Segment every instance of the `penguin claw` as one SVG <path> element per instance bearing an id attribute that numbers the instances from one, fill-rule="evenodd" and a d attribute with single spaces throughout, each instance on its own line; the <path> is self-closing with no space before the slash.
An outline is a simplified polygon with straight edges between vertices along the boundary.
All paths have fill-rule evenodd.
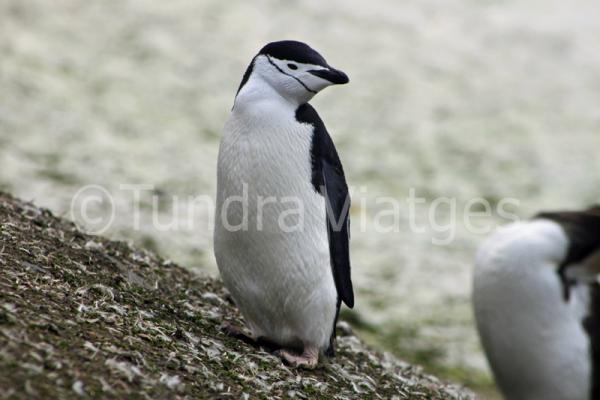
<path id="1" fill-rule="evenodd" d="M 256 345 L 257 341 L 255 337 L 249 332 L 245 329 L 233 324 L 229 322 L 225 322 L 220 327 L 221 331 L 230 336 L 252 345 Z"/>
<path id="2" fill-rule="evenodd" d="M 229 336 L 239 340 L 251 346 L 258 348 L 262 348 L 268 352 L 273 353 L 282 347 L 277 344 L 264 337 L 258 337 L 250 332 L 248 329 L 242 328 L 232 323 L 228 322 L 221 323 L 220 329 L 222 332 Z"/>
<path id="3" fill-rule="evenodd" d="M 316 368 L 318 364 L 318 357 L 319 353 L 317 348 L 315 352 L 315 349 L 309 348 L 307 352 L 306 348 L 302 355 L 295 354 L 288 350 L 280 349 L 274 352 L 275 355 L 282 359 L 283 362 L 293 367 L 307 369 L 311 370 Z"/>

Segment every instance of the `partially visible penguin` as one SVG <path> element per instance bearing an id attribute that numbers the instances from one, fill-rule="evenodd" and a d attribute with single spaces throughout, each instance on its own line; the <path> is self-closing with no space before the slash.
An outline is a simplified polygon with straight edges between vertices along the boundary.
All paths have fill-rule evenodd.
<path id="1" fill-rule="evenodd" d="M 350 200 L 343 168 L 334 144 L 317 112 L 308 102 L 318 92 L 331 85 L 348 83 L 349 79 L 345 73 L 330 66 L 319 53 L 304 43 L 287 40 L 266 44 L 252 60 L 244 75 L 236 95 L 233 108 L 225 126 L 218 157 L 218 174 L 214 248 L 221 277 L 244 317 L 253 339 L 267 341 L 281 347 L 277 354 L 286 362 L 295 366 L 315 367 L 322 352 L 332 356 L 336 322 L 342 300 L 348 307 L 353 307 L 354 301 L 350 272 L 348 211 Z"/>
<path id="2" fill-rule="evenodd" d="M 528 221 L 513 223 L 501 229 L 484 242 L 477 253 L 473 287 L 473 303 L 477 326 L 481 341 L 498 386 L 508 400 L 569 400 L 600 399 L 600 288 L 598 284 L 600 269 L 600 205 L 581 211 L 545 212 Z"/>

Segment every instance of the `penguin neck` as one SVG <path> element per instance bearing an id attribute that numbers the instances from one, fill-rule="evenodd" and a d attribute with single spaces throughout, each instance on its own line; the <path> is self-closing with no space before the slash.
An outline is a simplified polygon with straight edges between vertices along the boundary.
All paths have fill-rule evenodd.
<path id="1" fill-rule="evenodd" d="M 301 105 L 306 103 L 313 97 L 307 95 L 306 98 L 298 99 L 284 95 L 265 80 L 253 73 L 241 89 L 237 95 L 234 102 L 234 111 L 243 111 L 258 104 L 265 102 L 275 105 L 284 109 L 288 109 L 294 111 Z"/>

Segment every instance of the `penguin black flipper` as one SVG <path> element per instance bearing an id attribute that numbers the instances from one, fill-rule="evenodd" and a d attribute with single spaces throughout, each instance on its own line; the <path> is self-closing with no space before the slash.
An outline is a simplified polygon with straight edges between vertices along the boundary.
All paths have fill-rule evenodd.
<path id="1" fill-rule="evenodd" d="M 349 307 L 352 308 L 354 304 L 353 288 L 352 288 L 349 252 L 349 239 L 350 235 L 349 226 L 350 222 L 349 217 L 350 199 L 347 186 L 341 168 L 341 163 L 339 169 L 335 166 L 330 164 L 327 160 L 323 160 L 323 168 L 322 172 L 324 184 L 325 196 L 327 203 L 327 227 L 332 268 L 335 283 L 339 298 L 342 301 Z"/>
<path id="2" fill-rule="evenodd" d="M 313 125 L 313 135 L 311 148 L 312 184 L 315 190 L 325 197 L 327 210 L 327 227 L 332 271 L 339 301 L 343 301 L 348 307 L 353 308 L 354 302 L 349 252 L 349 219 L 350 197 L 342 165 L 333 142 L 323 122 L 314 108 L 307 103 L 300 106 L 296 111 L 296 121 Z"/>

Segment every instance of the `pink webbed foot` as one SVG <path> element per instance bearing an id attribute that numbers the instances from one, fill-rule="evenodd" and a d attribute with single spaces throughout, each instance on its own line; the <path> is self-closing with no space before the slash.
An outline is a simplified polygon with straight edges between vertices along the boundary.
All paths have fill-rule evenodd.
<path id="1" fill-rule="evenodd" d="M 319 349 L 317 346 L 309 345 L 305 345 L 303 353 L 300 355 L 296 354 L 289 350 L 285 349 L 280 349 L 274 353 L 281 358 L 284 362 L 294 367 L 308 369 L 313 369 L 317 366 L 319 357 Z"/>

